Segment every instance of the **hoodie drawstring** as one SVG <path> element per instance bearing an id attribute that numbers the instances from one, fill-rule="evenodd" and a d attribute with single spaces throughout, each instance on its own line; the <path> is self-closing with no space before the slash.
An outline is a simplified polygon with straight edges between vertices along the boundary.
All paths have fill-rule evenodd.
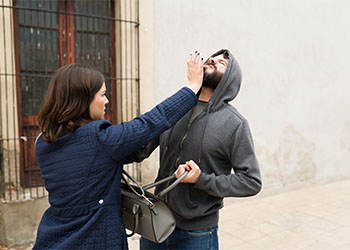
<path id="1" fill-rule="evenodd" d="M 199 165 L 201 161 L 202 148 L 203 142 L 203 140 L 205 133 L 209 118 L 209 114 L 211 107 L 213 103 L 210 101 L 208 104 L 208 106 L 206 112 L 205 124 L 203 129 L 202 132 L 201 141 L 199 145 L 198 163 Z"/>

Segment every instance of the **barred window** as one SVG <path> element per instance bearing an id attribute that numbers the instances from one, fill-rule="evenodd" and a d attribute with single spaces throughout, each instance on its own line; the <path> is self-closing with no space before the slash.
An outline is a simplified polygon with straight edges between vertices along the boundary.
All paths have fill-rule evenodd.
<path id="1" fill-rule="evenodd" d="M 103 73 L 106 79 L 107 95 L 110 101 L 106 111 L 106 118 L 114 123 L 133 118 L 139 113 L 139 103 L 138 26 L 138 0 L 101 0 L 97 1 L 89 0 L 37 0 L 33 1 L 19 0 L 3 0 L 0 6 L 0 32 L 4 38 L 0 43 L 1 58 L 0 63 L 0 88 L 1 92 L 0 101 L 1 106 L 0 121 L 0 191 L 2 199 L 9 200 L 31 197 L 45 196 L 45 192 L 37 163 L 35 158 L 34 143 L 39 131 L 37 118 L 44 95 L 47 89 L 50 78 L 58 68 L 66 64 L 75 63 L 92 65 Z"/>

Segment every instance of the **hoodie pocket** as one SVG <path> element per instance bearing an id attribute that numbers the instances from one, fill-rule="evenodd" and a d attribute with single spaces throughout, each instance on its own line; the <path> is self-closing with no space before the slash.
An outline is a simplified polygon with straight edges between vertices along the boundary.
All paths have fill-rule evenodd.
<path id="1" fill-rule="evenodd" d="M 189 219 L 193 218 L 193 214 L 192 213 L 198 206 L 197 204 L 193 202 L 190 198 L 190 185 L 186 183 L 181 183 L 178 185 L 172 190 L 168 193 L 169 197 L 169 206 L 177 213 L 183 217 L 187 219 Z"/>
<path id="2" fill-rule="evenodd" d="M 201 211 L 206 214 L 206 215 L 214 212 L 223 207 L 223 199 L 218 197 L 215 197 L 210 195 L 206 192 L 202 190 L 197 189 L 192 186 L 191 187 L 189 191 L 189 197 L 188 199 L 190 204 L 195 207 L 200 207 L 200 211 Z"/>
<path id="3" fill-rule="evenodd" d="M 194 209 L 192 208 L 197 208 L 198 206 L 198 204 L 191 198 L 194 197 L 192 194 L 194 190 L 193 189 L 193 185 L 191 184 L 187 184 L 187 189 L 185 193 L 186 193 L 185 199 L 186 205 L 189 208 Z"/>

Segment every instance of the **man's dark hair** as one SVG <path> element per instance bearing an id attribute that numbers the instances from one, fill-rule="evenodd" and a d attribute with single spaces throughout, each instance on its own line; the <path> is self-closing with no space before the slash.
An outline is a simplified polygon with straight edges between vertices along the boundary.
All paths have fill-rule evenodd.
<path id="1" fill-rule="evenodd" d="M 222 54 L 225 59 L 229 59 L 229 55 L 228 50 L 224 49 Z"/>

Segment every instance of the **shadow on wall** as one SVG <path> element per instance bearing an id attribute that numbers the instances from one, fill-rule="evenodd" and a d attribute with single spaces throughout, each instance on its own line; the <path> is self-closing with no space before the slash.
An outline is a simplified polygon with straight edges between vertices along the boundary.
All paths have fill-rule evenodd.
<path id="1" fill-rule="evenodd" d="M 284 130 L 278 144 L 275 149 L 271 152 L 268 147 L 260 146 L 257 147 L 257 152 L 259 161 L 261 163 L 261 169 L 263 177 L 263 183 L 267 183 L 264 186 L 270 189 L 282 187 L 307 181 L 313 181 L 316 177 L 317 167 L 313 159 L 313 155 L 315 151 L 315 145 L 309 141 L 291 125 L 288 125 Z"/>
<path id="2" fill-rule="evenodd" d="M 302 136 L 291 124 L 285 128 L 280 141 L 280 145 L 277 149 L 273 156 L 276 163 L 279 175 L 279 178 L 283 186 L 285 186 L 289 183 L 303 182 L 305 181 L 314 179 L 316 176 L 316 166 L 313 160 L 313 156 L 315 149 L 315 145 Z"/>
<path id="3" fill-rule="evenodd" d="M 28 244 L 35 241 L 38 226 L 43 213 L 50 206 L 46 197 L 41 199 L 36 199 L 18 202 L 0 203 L 0 245 L 13 246 L 17 245 Z"/>
<path id="4" fill-rule="evenodd" d="M 346 122 L 341 134 L 342 136 L 340 138 L 340 145 L 341 149 L 345 150 L 349 152 L 350 152 L 350 121 L 346 121 Z"/>

